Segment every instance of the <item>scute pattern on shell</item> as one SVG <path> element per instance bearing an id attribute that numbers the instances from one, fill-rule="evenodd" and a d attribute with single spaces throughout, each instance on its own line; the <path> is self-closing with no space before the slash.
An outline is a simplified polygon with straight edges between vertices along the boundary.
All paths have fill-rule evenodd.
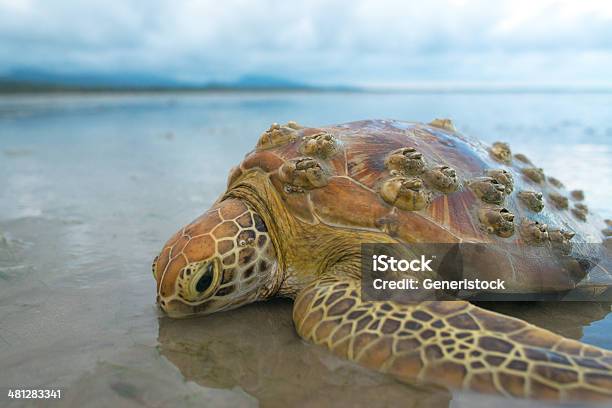
<path id="1" fill-rule="evenodd" d="M 586 211 L 582 208 L 572 211 L 563 208 L 568 194 L 559 183 L 550 182 L 541 169 L 520 154 L 512 156 L 507 144 L 497 143 L 494 149 L 447 127 L 409 122 L 373 120 L 316 128 L 292 126 L 293 137 L 286 139 L 284 143 L 264 150 L 258 149 L 248 154 L 239 168 L 232 173 L 230 185 L 247 171 L 260 170 L 267 174 L 289 210 L 296 218 L 307 224 L 323 223 L 330 226 L 352 228 L 383 232 L 402 242 L 482 242 L 524 245 L 530 244 L 519 231 L 524 231 L 523 222 L 537 222 L 552 229 L 561 229 L 577 233 L 572 242 L 600 242 L 605 225 L 590 216 L 585 223 Z M 399 178 L 415 178 L 424 184 L 419 188 L 424 194 L 402 199 L 389 189 L 389 181 Z M 315 152 L 320 145 L 334 154 L 308 154 L 308 169 L 316 168 L 315 174 L 289 177 L 287 171 L 303 160 L 305 153 Z M 524 191 L 535 191 L 558 205 L 526 205 Z M 527 274 L 529 267 L 518 267 L 518 274 Z M 504 153 L 500 161 L 498 149 Z M 474 179 L 481 184 L 474 188 Z"/>

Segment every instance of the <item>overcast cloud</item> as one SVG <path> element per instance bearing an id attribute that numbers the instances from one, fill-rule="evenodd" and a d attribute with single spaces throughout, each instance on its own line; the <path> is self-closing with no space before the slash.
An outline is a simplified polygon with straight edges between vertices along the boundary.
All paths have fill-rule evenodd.
<path id="1" fill-rule="evenodd" d="M 0 0 L 0 73 L 22 67 L 36 68 L 61 72 L 146 73 L 193 81 L 232 80 L 247 74 L 270 75 L 317 84 L 370 84 L 375 85 L 436 82 L 612 83 L 612 2 L 605 0 L 575 0 L 447 1 L 365 0 L 337 1 L 213 0 L 209 1 L 107 0 L 72 1 L 64 0 Z"/>

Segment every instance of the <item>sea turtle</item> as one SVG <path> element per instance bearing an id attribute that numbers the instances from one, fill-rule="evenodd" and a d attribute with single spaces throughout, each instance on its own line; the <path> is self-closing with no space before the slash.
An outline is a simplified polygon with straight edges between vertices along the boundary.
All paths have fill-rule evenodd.
<path id="1" fill-rule="evenodd" d="M 172 318 L 217 312 L 277 296 L 294 298 L 293 319 L 299 335 L 306 340 L 329 348 L 336 354 L 405 381 L 417 380 L 446 386 L 514 397 L 556 400 L 612 400 L 612 352 L 563 337 L 520 320 L 482 308 L 464 300 L 408 302 L 363 300 L 361 290 L 361 243 L 488 243 L 490 248 L 538 247 L 553 255 L 533 264 L 504 248 L 494 263 L 479 271 L 485 277 L 503 276 L 517 291 L 528 288 L 554 292 L 574 288 L 593 263 L 593 254 L 576 243 L 605 241 L 611 227 L 581 204 L 582 192 L 566 193 L 560 181 L 546 175 L 523 154 L 513 155 L 506 143 L 496 143 L 489 147 L 458 132 L 449 119 L 437 119 L 428 124 L 385 120 L 370 120 L 317 128 L 302 127 L 294 122 L 273 125 L 262 134 L 254 150 L 230 172 L 227 189 L 210 209 L 171 237 L 153 263 L 158 305 Z M 552 260 L 570 256 L 583 268 L 559 270 Z"/>

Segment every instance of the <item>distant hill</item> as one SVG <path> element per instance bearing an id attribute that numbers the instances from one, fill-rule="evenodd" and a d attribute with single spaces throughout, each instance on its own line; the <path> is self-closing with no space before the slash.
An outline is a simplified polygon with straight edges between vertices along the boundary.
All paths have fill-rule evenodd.
<path id="1" fill-rule="evenodd" d="M 246 75 L 236 81 L 230 82 L 210 82 L 205 85 L 209 87 L 214 87 L 258 89 L 258 88 L 265 89 L 275 88 L 280 89 L 310 89 L 315 87 L 302 83 L 272 76 L 258 75 Z"/>
<path id="2" fill-rule="evenodd" d="M 145 74 L 108 74 L 86 73 L 60 73 L 36 69 L 24 69 L 14 69 L 6 75 L 0 77 L 3 82 L 9 82 L 43 86 L 68 87 L 127 87 L 136 88 L 159 87 L 176 87 L 181 85 L 180 82 L 160 76 Z"/>
<path id="3" fill-rule="evenodd" d="M 158 75 L 129 73 L 112 74 L 76 73 L 59 73 L 34 69 L 15 69 L 4 75 L 0 75 L 0 92 L 7 93 L 38 92 L 53 92 L 80 91 L 84 92 L 107 91 L 166 91 L 247 90 L 354 90 L 354 88 L 341 86 L 333 87 L 318 87 L 278 77 L 262 75 L 246 75 L 235 81 L 223 82 L 214 81 L 201 83 L 177 80 Z"/>

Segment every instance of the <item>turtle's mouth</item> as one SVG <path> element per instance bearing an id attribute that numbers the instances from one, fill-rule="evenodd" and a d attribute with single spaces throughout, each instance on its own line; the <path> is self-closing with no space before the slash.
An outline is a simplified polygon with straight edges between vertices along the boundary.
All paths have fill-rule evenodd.
<path id="1" fill-rule="evenodd" d="M 235 309 L 245 303 L 253 302 L 252 295 L 248 295 L 230 301 L 226 299 L 218 299 L 208 300 L 196 305 L 191 305 L 180 300 L 181 299 L 172 298 L 168 300 L 160 299 L 159 298 L 157 303 L 160 308 L 168 317 L 177 319 L 209 315 L 213 313 Z"/>
<path id="2" fill-rule="evenodd" d="M 166 302 L 164 301 L 157 303 L 163 312 L 164 311 L 168 317 L 175 318 L 184 318 L 193 317 L 197 315 L 202 315 L 205 309 L 205 305 L 197 305 L 195 306 L 189 305 L 178 300 L 171 300 Z"/>

